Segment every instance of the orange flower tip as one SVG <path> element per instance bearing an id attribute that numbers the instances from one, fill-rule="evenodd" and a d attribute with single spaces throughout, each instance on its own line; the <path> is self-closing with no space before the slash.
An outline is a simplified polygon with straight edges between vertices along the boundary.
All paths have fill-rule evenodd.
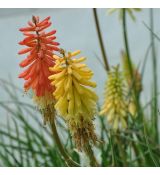
<path id="1" fill-rule="evenodd" d="M 23 41 L 21 41 L 17 44 L 22 45 L 24 44 Z"/>
<path id="2" fill-rule="evenodd" d="M 19 31 L 23 32 L 23 31 L 27 29 L 25 28 L 20 28 Z"/>
<path id="3" fill-rule="evenodd" d="M 53 32 L 54 35 L 57 31 L 58 30 L 56 30 L 51 31 Z"/>
<path id="4" fill-rule="evenodd" d="M 54 47 L 55 52 L 56 51 L 59 51 L 61 49 L 57 47 Z"/>
<path id="5" fill-rule="evenodd" d="M 43 21 L 39 22 L 41 23 L 49 21 L 51 17 L 50 16 L 46 17 Z"/>
<path id="6" fill-rule="evenodd" d="M 34 27 L 34 24 L 30 21 L 28 21 L 28 25 L 32 27 Z"/>
<path id="7" fill-rule="evenodd" d="M 22 63 L 20 63 L 19 66 L 22 67 L 23 67 Z"/>
<path id="8" fill-rule="evenodd" d="M 44 27 L 47 28 L 50 26 L 51 26 L 52 22 L 48 22 L 47 27 Z"/>
<path id="9" fill-rule="evenodd" d="M 47 17 L 42 21 L 39 23 L 43 23 L 42 22 L 50 20 L 51 17 L 49 16 Z M 38 15 L 37 17 L 39 18 Z"/>
<path id="10" fill-rule="evenodd" d="M 49 36 L 53 35 L 58 31 L 55 30 L 53 30 L 45 34 L 45 36 Z M 54 35 L 54 37 L 55 37 L 55 36 Z"/>
<path id="11" fill-rule="evenodd" d="M 24 54 L 32 50 L 32 48 L 24 48 L 26 49 L 22 49 L 22 50 L 18 52 L 19 55 Z"/>
<path id="12" fill-rule="evenodd" d="M 22 73 L 18 75 L 18 78 L 23 78 L 23 74 Z"/>
<path id="13" fill-rule="evenodd" d="M 25 67 L 26 65 L 25 66 L 24 61 L 23 61 L 18 65 L 21 67 Z"/>
<path id="14" fill-rule="evenodd" d="M 57 42 L 53 43 L 58 46 L 59 45 L 61 44 Z"/>
<path id="15" fill-rule="evenodd" d="M 20 50 L 18 53 L 19 55 L 23 54 L 23 52 L 22 54 Z"/>

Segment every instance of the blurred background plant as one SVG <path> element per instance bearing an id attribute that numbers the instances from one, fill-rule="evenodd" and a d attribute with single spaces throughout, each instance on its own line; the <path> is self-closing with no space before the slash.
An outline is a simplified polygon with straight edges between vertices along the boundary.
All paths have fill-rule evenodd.
<path id="1" fill-rule="evenodd" d="M 150 42 L 146 52 L 144 61 L 140 70 L 139 65 L 135 65 L 131 55 L 128 36 L 129 32 L 127 24 L 127 17 L 132 14 L 132 9 L 119 9 L 120 11 L 122 23 L 118 23 L 122 28 L 124 43 L 124 49 L 125 49 L 119 57 L 119 63 L 122 56 L 122 63 L 123 67 L 121 69 L 121 64 L 118 66 L 124 76 L 125 85 L 127 89 L 126 102 L 128 105 L 125 115 L 127 115 L 126 119 L 127 127 L 115 129 L 114 131 L 107 121 L 107 116 L 97 116 L 95 124 L 99 142 L 94 147 L 94 154 L 99 166 L 160 166 L 160 145 L 158 125 L 159 116 L 158 109 L 158 99 L 159 93 L 158 86 L 157 57 L 155 45 L 155 40 L 160 40 L 159 36 L 154 31 L 153 9 L 149 9 L 150 25 L 144 23 L 144 27 L 150 35 Z M 23 101 L 18 97 L 24 92 L 14 84 L 12 80 L 7 81 L 3 79 L 0 79 L 0 87 L 8 96 L 7 101 L 1 100 L 0 103 L 0 108 L 6 111 L 7 116 L 3 116 L 7 119 L 5 124 L 0 122 L 0 166 L 67 166 L 54 141 L 52 135 L 50 128 L 44 127 L 41 115 L 34 105 Z M 58 118 L 56 121 L 56 125 L 65 150 L 78 165 L 83 166 L 91 166 L 89 160 L 83 152 L 78 151 L 72 141 L 70 132 L 62 119 Z M 93 14 L 98 38 L 102 54 L 102 58 L 100 62 L 106 70 L 106 81 L 108 81 L 108 76 L 112 70 L 112 65 L 110 65 L 111 59 L 104 44 L 103 37 L 98 16 L 97 9 L 93 9 Z M 152 93 L 150 101 L 143 104 L 141 100 L 141 91 L 145 92 L 145 87 L 142 83 L 147 59 L 150 52 L 151 54 L 153 71 L 152 76 Z M 99 111 L 101 110 L 101 106 L 97 104 Z M 30 93 L 24 98 L 30 98 Z M 146 112 L 149 107 L 150 110 Z M 138 11 L 134 9 L 135 12 Z"/>

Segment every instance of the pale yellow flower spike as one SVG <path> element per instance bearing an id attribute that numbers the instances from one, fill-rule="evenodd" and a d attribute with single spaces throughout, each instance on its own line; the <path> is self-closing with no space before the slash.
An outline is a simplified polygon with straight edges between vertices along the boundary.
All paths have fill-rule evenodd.
<path id="1" fill-rule="evenodd" d="M 82 149 L 84 145 L 90 141 L 95 142 L 96 138 L 94 131 L 93 119 L 97 111 L 96 108 L 96 103 L 98 98 L 95 92 L 90 89 L 96 87 L 96 83 L 90 80 L 93 76 L 93 72 L 88 68 L 86 64 L 82 63 L 87 59 L 85 57 L 81 57 L 77 59 L 72 58 L 76 56 L 81 52 L 79 50 L 71 53 L 71 52 L 66 53 L 62 51 L 63 57 L 53 56 L 55 60 L 55 66 L 50 68 L 50 71 L 54 71 L 54 75 L 52 75 L 48 78 L 53 82 L 51 84 L 56 87 L 56 90 L 52 93 L 56 100 L 55 108 L 59 115 L 63 117 L 67 122 L 68 124 L 74 139 L 78 148 L 78 149 Z"/>
<path id="2" fill-rule="evenodd" d="M 122 59 L 123 71 L 124 77 L 127 83 L 128 87 L 128 91 L 132 92 L 131 91 L 131 90 L 133 87 L 133 80 L 135 83 L 136 93 L 139 95 L 141 92 L 143 88 L 142 83 L 142 79 L 141 75 L 138 70 L 138 68 L 134 67 L 136 66 L 132 64 L 133 72 L 133 77 L 134 75 L 133 79 L 130 74 L 130 71 L 127 57 L 126 53 L 122 51 Z M 133 93 L 130 93 L 131 95 L 130 94 L 128 109 L 130 113 L 133 117 L 136 117 L 137 109 L 136 110 L 136 105 L 135 101 L 133 97 Z"/>
<path id="3" fill-rule="evenodd" d="M 127 126 L 126 118 L 127 116 L 127 109 L 126 96 L 125 83 L 124 85 L 122 74 L 119 70 L 119 66 L 115 67 L 113 67 L 113 68 L 108 74 L 108 79 L 106 83 L 105 94 L 105 100 L 101 110 L 100 115 L 104 115 L 107 116 L 107 119 L 110 124 L 115 132 L 119 127 L 119 129 L 123 128 L 124 130 Z"/>

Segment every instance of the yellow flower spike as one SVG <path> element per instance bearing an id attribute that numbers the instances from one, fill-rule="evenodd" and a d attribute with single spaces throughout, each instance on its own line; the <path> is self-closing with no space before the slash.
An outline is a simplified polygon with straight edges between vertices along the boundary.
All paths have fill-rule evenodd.
<path id="1" fill-rule="evenodd" d="M 119 66 L 115 66 L 117 67 L 113 67 L 113 68 L 108 74 L 108 79 L 106 83 L 105 92 L 105 98 L 104 103 L 100 112 L 100 115 L 104 115 L 108 117 L 107 118 L 108 121 L 111 125 L 114 131 L 115 130 L 122 128 L 125 129 L 127 126 L 126 120 L 127 114 L 126 92 L 126 88 L 124 82 L 122 74 L 119 69 Z"/>
<path id="2" fill-rule="evenodd" d="M 142 10 L 139 8 L 126 8 L 126 11 L 134 22 L 136 19 L 133 13 L 134 12 L 139 12 Z M 119 12 L 119 19 L 122 20 L 123 14 L 123 8 L 112 8 L 108 10 L 108 13 L 111 14 L 117 11 Z"/>
<path id="3" fill-rule="evenodd" d="M 52 75 L 48 78 L 53 82 L 50 84 L 55 85 L 56 89 L 53 93 L 54 98 L 55 96 L 56 101 L 55 108 L 58 114 L 63 117 L 68 124 L 70 130 L 77 147 L 80 151 L 84 148 L 85 144 L 91 143 L 95 143 L 96 137 L 94 130 L 94 126 L 93 121 L 95 115 L 97 111 L 96 103 L 98 98 L 95 92 L 89 88 L 96 87 L 96 83 L 89 80 L 93 77 L 93 72 L 88 68 L 86 64 L 81 63 L 87 59 L 85 57 L 73 58 L 80 53 L 79 49 L 78 51 L 65 53 L 65 51 L 61 50 L 62 57 L 53 57 L 56 58 L 55 66 L 49 70 L 54 72 L 54 75 Z"/>

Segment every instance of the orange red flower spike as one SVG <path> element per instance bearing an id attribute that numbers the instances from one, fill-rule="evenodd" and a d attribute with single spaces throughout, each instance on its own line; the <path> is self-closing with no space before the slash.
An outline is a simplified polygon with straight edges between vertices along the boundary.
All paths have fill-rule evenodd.
<path id="1" fill-rule="evenodd" d="M 45 93 L 54 91 L 53 90 L 53 86 L 50 85 L 50 80 L 48 80 L 48 76 L 52 75 L 51 74 L 49 70 L 49 67 L 53 67 L 55 63 L 52 57 L 54 53 L 54 51 L 59 51 L 59 46 L 58 48 L 59 43 L 54 41 L 57 38 L 53 35 L 56 33 L 56 29 L 49 32 L 45 32 L 44 30 L 50 26 L 51 26 L 50 17 L 45 18 L 44 20 L 40 21 L 39 17 L 32 16 L 32 21 L 28 21 L 28 26 L 23 28 L 18 29 L 24 33 L 22 34 L 26 37 L 21 41 L 18 43 L 21 45 L 25 45 L 26 47 L 18 52 L 18 54 L 28 54 L 26 58 L 20 63 L 20 67 L 27 67 L 26 70 L 19 75 L 19 78 L 23 78 L 25 80 L 24 87 L 24 88 L 27 92 L 30 88 L 34 91 L 35 95 L 39 97 L 45 95 Z"/>

